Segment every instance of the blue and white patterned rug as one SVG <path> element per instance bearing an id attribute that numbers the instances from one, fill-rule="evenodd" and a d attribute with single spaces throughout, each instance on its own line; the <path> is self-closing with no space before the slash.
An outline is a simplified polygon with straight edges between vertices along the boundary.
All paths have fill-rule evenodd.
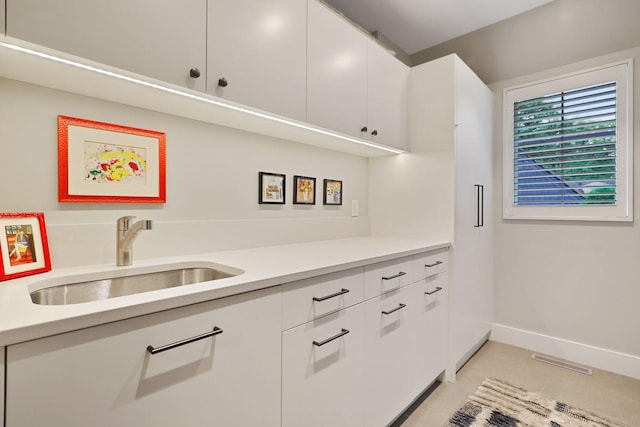
<path id="1" fill-rule="evenodd" d="M 614 422 L 587 411 L 579 409 L 537 393 L 530 392 L 494 378 L 487 378 L 476 391 L 450 419 L 446 427 L 595 427 L 627 427 L 622 424 Z"/>

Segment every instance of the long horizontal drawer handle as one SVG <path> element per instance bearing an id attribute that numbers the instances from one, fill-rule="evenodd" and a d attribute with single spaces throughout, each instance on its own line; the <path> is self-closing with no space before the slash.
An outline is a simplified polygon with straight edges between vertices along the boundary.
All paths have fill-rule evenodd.
<path id="1" fill-rule="evenodd" d="M 147 351 L 151 354 L 155 354 L 169 350 L 178 347 L 213 336 L 223 333 L 223 330 L 218 327 L 214 327 L 212 331 L 193 337 L 185 339 L 180 341 L 155 348 L 150 345 L 147 347 Z"/>
<path id="2" fill-rule="evenodd" d="M 387 311 L 382 311 L 382 314 L 387 315 L 389 315 L 406 307 L 406 304 L 400 303 L 397 307 L 391 310 Z"/>
<path id="3" fill-rule="evenodd" d="M 425 294 L 428 295 L 432 295 L 442 290 L 444 288 L 440 287 L 436 287 L 435 290 L 431 291 L 432 292 L 426 291 Z"/>
<path id="4" fill-rule="evenodd" d="M 391 280 L 405 275 L 408 273 L 404 272 L 400 271 L 400 272 L 392 276 L 384 277 L 383 275 L 382 280 Z"/>
<path id="5" fill-rule="evenodd" d="M 325 301 L 325 300 L 349 293 L 351 291 L 348 289 L 342 288 L 341 290 L 335 293 L 322 297 L 313 297 L 313 301 Z"/>
<path id="6" fill-rule="evenodd" d="M 322 346 L 345 335 L 349 333 L 350 333 L 350 331 L 346 329 L 342 328 L 340 333 L 336 334 L 335 336 L 331 337 L 319 342 L 314 340 L 312 345 L 319 346 L 317 347 Z"/>
<path id="7" fill-rule="evenodd" d="M 431 264 L 425 264 L 425 267 L 430 268 L 435 267 L 444 263 L 441 261 L 436 261 L 435 263 Z"/>

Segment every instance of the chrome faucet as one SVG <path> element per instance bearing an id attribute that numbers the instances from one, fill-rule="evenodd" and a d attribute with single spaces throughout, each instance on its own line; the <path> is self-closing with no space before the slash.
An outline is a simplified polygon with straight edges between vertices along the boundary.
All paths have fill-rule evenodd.
<path id="1" fill-rule="evenodd" d="M 153 229 L 153 220 L 141 220 L 133 223 L 134 216 L 125 216 L 117 219 L 117 266 L 127 266 L 132 265 L 133 257 L 133 242 L 139 233 L 144 230 L 149 230 Z"/>

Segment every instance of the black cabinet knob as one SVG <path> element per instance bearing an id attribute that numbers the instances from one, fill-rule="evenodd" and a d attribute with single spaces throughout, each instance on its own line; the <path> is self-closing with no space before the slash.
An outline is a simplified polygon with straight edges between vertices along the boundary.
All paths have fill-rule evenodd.
<path id="1" fill-rule="evenodd" d="M 191 68 L 189 73 L 190 77 L 195 78 L 199 78 L 201 74 L 200 70 L 197 68 Z"/>
<path id="2" fill-rule="evenodd" d="M 361 128 L 361 132 L 367 132 L 368 130 L 369 129 L 365 126 Z"/>
<path id="3" fill-rule="evenodd" d="M 218 79 L 218 86 L 222 87 L 226 87 L 228 86 L 228 82 L 225 77 Z"/>
<path id="4" fill-rule="evenodd" d="M 371 135 L 375 136 L 378 135 L 378 131 L 377 130 L 373 130 L 371 133 Z"/>

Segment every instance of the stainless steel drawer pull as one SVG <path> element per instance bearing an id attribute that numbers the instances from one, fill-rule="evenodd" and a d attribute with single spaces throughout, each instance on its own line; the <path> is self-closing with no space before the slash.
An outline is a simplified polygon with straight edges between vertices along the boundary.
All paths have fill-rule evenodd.
<path id="1" fill-rule="evenodd" d="M 147 347 L 147 351 L 151 354 L 156 354 L 162 352 L 181 346 L 197 341 L 220 334 L 224 331 L 218 327 L 214 327 L 212 331 L 193 337 L 185 339 L 180 341 L 155 348 L 150 345 Z"/>
<path id="2" fill-rule="evenodd" d="M 312 345 L 318 346 L 322 346 L 345 335 L 349 333 L 350 333 L 350 331 L 346 329 L 342 328 L 340 333 L 339 333 L 334 336 L 319 342 L 314 340 Z"/>
<path id="3" fill-rule="evenodd" d="M 387 315 L 391 314 L 402 309 L 406 307 L 406 304 L 404 304 L 400 303 L 399 306 L 391 310 L 387 311 L 382 311 L 382 314 Z"/>
<path id="4" fill-rule="evenodd" d="M 426 291 L 425 294 L 427 295 L 431 295 L 436 293 L 442 290 L 444 288 L 440 287 L 436 287 L 435 290 L 431 291 L 432 292 Z"/>
<path id="5" fill-rule="evenodd" d="M 350 292 L 350 290 L 348 289 L 342 288 L 341 291 L 322 297 L 313 297 L 313 301 L 324 301 L 338 296 L 343 295 Z"/>
<path id="6" fill-rule="evenodd" d="M 431 264 L 425 264 L 425 267 L 430 268 L 435 267 L 442 264 L 444 262 L 440 261 L 436 261 L 435 263 Z"/>
<path id="7" fill-rule="evenodd" d="M 392 276 L 384 277 L 382 277 L 382 280 L 391 280 L 405 275 L 408 273 L 404 272 L 400 271 L 400 272 Z"/>

